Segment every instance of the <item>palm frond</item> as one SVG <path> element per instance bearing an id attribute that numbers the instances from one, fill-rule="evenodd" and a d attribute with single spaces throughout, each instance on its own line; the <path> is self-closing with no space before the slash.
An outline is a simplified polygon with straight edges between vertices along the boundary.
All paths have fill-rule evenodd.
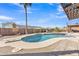
<path id="1" fill-rule="evenodd" d="M 30 6 L 33 4 L 31 3 L 20 3 L 21 5 Z"/>

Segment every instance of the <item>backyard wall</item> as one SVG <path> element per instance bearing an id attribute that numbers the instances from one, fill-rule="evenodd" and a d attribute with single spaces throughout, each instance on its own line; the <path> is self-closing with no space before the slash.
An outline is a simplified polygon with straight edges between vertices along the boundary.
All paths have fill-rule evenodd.
<path id="1" fill-rule="evenodd" d="M 25 29 L 21 28 L 23 29 L 15 28 L 0 28 L 0 35 L 4 35 L 2 36 L 9 35 L 16 35 L 21 34 L 25 34 Z M 28 29 L 28 34 L 35 33 L 45 32 L 47 30 L 43 29 L 39 30 L 41 29 Z"/>

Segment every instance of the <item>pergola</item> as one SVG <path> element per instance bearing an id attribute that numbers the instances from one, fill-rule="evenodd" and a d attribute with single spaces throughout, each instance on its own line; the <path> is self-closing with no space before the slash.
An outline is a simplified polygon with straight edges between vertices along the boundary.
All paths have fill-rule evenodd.
<path id="1" fill-rule="evenodd" d="M 67 16 L 70 22 L 71 19 L 72 20 L 79 18 L 79 3 L 61 3 L 61 5 Z M 71 28 L 67 23 L 68 27 L 68 31 L 71 31 Z"/>
<path id="2" fill-rule="evenodd" d="M 79 3 L 61 3 L 62 6 L 69 20 L 73 20 L 77 18 L 79 18 Z"/>

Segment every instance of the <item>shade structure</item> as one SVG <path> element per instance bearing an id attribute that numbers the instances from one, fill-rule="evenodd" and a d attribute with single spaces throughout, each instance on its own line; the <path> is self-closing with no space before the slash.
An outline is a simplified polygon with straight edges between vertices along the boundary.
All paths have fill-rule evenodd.
<path id="1" fill-rule="evenodd" d="M 79 3 L 61 3 L 61 5 L 65 12 L 69 20 L 73 20 L 79 18 Z"/>

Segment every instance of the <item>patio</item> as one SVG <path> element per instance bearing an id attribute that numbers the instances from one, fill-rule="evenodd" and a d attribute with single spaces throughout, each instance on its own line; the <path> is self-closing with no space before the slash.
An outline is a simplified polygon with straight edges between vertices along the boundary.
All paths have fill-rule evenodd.
<path id="1" fill-rule="evenodd" d="M 36 49 L 23 49 L 20 51 L 13 53 L 11 52 L 13 48 L 13 47 L 8 46 L 2 47 L 0 49 L 0 55 L 10 55 L 15 56 L 13 55 L 17 56 L 15 55 L 20 56 L 62 56 L 60 55 L 65 56 L 78 56 L 79 54 L 79 44 L 78 46 L 79 40 L 78 39 L 74 39 L 76 40 L 72 39 L 67 40 L 69 39 L 65 40 L 67 39 L 58 41 L 55 43 L 47 47 Z"/>

